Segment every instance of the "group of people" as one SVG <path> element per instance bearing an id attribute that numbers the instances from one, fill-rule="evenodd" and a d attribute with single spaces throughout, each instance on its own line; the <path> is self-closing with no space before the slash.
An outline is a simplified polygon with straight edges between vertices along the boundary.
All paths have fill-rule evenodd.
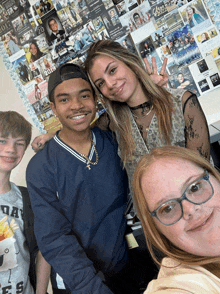
<path id="1" fill-rule="evenodd" d="M 63 128 L 52 137 L 48 134 L 37 137 L 32 144 L 34 149 L 41 149 L 30 161 L 26 174 L 28 190 L 34 215 L 35 233 L 45 274 L 43 284 L 47 282 L 48 273 L 51 265 L 51 280 L 54 293 L 166 293 L 218 293 L 220 285 L 219 264 L 219 213 L 220 175 L 210 163 L 210 149 L 209 134 L 206 119 L 196 96 L 184 89 L 169 89 L 164 87 L 167 81 L 165 60 L 159 74 L 157 73 L 156 60 L 152 58 L 152 69 L 146 60 L 146 69 L 141 60 L 118 43 L 110 40 L 102 40 L 91 45 L 85 61 L 85 68 L 72 64 L 63 64 L 51 74 L 48 83 L 49 98 L 53 112 L 59 118 Z M 134 200 L 133 214 L 135 219 L 140 219 L 148 246 L 146 247 L 142 229 L 135 230 L 127 226 L 125 215 L 129 194 Z M 97 99 L 102 100 L 107 110 L 94 124 Z M 17 133 L 8 133 L 8 139 L 16 137 Z M 158 264 L 160 268 L 158 277 Z"/>
<path id="2" fill-rule="evenodd" d="M 183 33 L 182 32 L 182 36 L 176 37 L 176 36 L 171 40 L 169 42 L 169 47 L 172 53 L 176 53 L 176 54 L 181 51 L 188 48 L 189 47 L 193 45 L 195 45 L 195 40 L 193 36 L 188 30 L 187 34 Z"/>

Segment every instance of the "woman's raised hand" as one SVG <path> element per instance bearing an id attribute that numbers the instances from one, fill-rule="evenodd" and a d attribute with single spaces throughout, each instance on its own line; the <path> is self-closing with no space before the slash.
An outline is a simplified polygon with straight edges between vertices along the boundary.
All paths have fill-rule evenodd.
<path id="1" fill-rule="evenodd" d="M 144 61 L 146 68 L 147 73 L 150 75 L 152 81 L 156 84 L 160 86 L 162 86 L 166 87 L 167 85 L 168 79 L 168 75 L 166 74 L 167 58 L 164 58 L 163 64 L 161 68 L 160 73 L 157 72 L 156 58 L 154 57 L 152 57 L 152 69 L 151 67 L 147 59 L 148 58 L 144 58 Z"/>

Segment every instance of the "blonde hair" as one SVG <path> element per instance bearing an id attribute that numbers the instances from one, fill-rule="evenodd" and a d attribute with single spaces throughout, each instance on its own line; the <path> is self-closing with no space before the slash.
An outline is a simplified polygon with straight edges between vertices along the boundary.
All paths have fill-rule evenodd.
<path id="1" fill-rule="evenodd" d="M 172 122 L 173 102 L 170 93 L 163 87 L 157 85 L 152 81 L 139 57 L 129 51 L 118 43 L 111 40 L 102 40 L 92 44 L 87 53 L 86 61 L 84 62 L 85 68 L 88 73 L 94 64 L 95 59 L 100 55 L 105 55 L 122 62 L 132 70 L 135 74 L 142 87 L 144 93 L 153 106 L 155 110 L 158 120 L 160 136 L 164 138 L 166 144 L 170 144 L 170 137 L 172 126 Z M 110 101 L 105 96 L 105 102 L 114 131 L 117 130 L 119 137 L 119 141 L 121 153 L 121 158 L 124 164 L 131 158 L 136 146 L 132 134 L 132 129 L 130 117 L 130 110 L 126 103 L 122 103 L 115 101 Z M 95 86 L 93 82 L 92 84 L 95 89 L 96 93 L 100 96 L 99 90 Z"/>
<path id="2" fill-rule="evenodd" d="M 219 271 L 219 265 L 220 257 L 211 257 L 197 256 L 189 253 L 178 248 L 169 241 L 159 230 L 155 224 L 153 217 L 149 214 L 149 210 L 142 189 L 141 182 L 143 175 L 146 171 L 150 169 L 152 163 L 156 162 L 159 159 L 163 158 L 182 159 L 197 165 L 197 166 L 207 170 L 213 176 L 220 182 L 220 175 L 216 169 L 204 158 L 195 152 L 189 149 L 181 147 L 175 146 L 164 146 L 153 149 L 150 153 L 143 156 L 138 164 L 133 177 L 134 202 L 135 202 L 138 214 L 141 221 L 149 250 L 154 260 L 159 264 L 160 263 L 154 252 L 155 249 L 159 251 L 163 256 L 167 256 L 176 260 L 181 263 L 189 265 L 202 265 L 210 269 L 210 265 L 214 265 L 213 268 L 218 267 L 218 273 Z"/>

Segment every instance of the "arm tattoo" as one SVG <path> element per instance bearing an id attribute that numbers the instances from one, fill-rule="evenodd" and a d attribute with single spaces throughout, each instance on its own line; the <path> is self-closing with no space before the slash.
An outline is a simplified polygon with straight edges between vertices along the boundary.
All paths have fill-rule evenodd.
<path id="1" fill-rule="evenodd" d="M 199 134 L 195 132 L 197 131 L 193 129 L 193 124 L 195 117 L 194 119 L 194 115 L 193 117 L 188 116 L 189 121 L 189 125 L 187 126 L 185 126 L 185 137 L 187 142 L 187 138 L 190 139 L 196 139 L 194 138 L 198 139 L 199 138 Z"/>
<path id="2" fill-rule="evenodd" d="M 202 157 L 203 155 L 203 157 L 208 159 L 208 152 L 204 150 L 203 149 L 203 142 L 202 144 L 199 148 L 198 146 L 197 149 L 199 152 Z"/>

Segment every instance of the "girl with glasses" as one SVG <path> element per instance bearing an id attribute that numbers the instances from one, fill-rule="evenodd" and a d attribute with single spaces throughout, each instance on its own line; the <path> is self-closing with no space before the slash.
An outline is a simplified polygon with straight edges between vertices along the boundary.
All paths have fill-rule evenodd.
<path id="1" fill-rule="evenodd" d="M 147 289 L 143 294 L 158 293 L 197 293 L 201 294 L 210 293 L 220 293 L 220 174 L 208 161 L 189 149 L 179 147 L 165 146 L 153 150 L 141 159 L 134 174 L 133 183 L 135 204 L 142 224 L 149 250 L 154 260 L 161 265 L 160 271 L 157 279 L 150 282 Z M 164 257 L 161 262 L 161 256 Z"/>

